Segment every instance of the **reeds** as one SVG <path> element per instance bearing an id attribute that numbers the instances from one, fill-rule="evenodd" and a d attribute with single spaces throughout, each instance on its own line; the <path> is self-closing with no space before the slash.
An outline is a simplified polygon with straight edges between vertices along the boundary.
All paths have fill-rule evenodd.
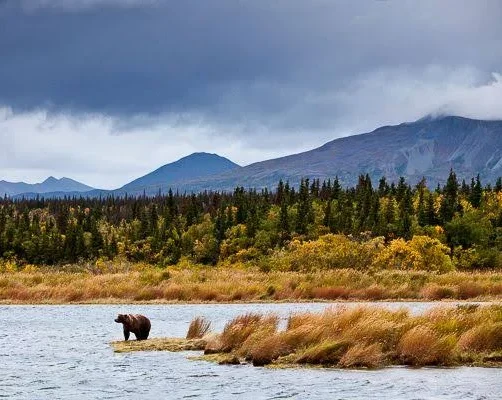
<path id="1" fill-rule="evenodd" d="M 191 321 L 186 337 L 186 339 L 192 339 L 201 338 L 205 336 L 210 330 L 211 322 L 207 320 L 203 317 L 197 317 Z"/>
<path id="2" fill-rule="evenodd" d="M 306 313 L 290 315 L 285 330 L 278 330 L 276 317 L 268 315 L 248 314 L 237 317 L 226 325 L 222 333 L 213 338 L 213 344 L 207 342 L 208 353 L 225 353 L 227 358 L 246 360 L 257 366 L 272 364 L 306 364 L 350 368 L 375 368 L 388 365 L 441 366 L 468 364 L 482 365 L 488 361 L 495 362 L 502 359 L 502 305 L 481 307 L 475 306 L 469 307 L 465 306 L 433 309 L 421 315 L 411 315 L 404 309 L 394 311 L 380 307 L 340 307 L 331 308 L 322 313 Z"/>
<path id="3" fill-rule="evenodd" d="M 171 268 L 167 270 L 144 266 L 129 266 L 127 271 L 97 273 L 93 271 L 63 272 L 46 269 L 0 273 L 0 301 L 16 303 L 71 303 L 156 302 L 232 302 L 322 300 L 394 300 L 415 299 L 419 300 L 466 299 L 488 300 L 502 297 L 502 272 L 480 272 L 476 273 L 456 272 L 441 274 L 419 271 L 394 271 L 388 270 L 370 273 L 351 269 L 308 272 L 277 271 L 263 272 L 254 267 L 242 268 L 241 264 L 233 267 L 202 267 L 195 265 L 187 265 L 183 268 Z"/>

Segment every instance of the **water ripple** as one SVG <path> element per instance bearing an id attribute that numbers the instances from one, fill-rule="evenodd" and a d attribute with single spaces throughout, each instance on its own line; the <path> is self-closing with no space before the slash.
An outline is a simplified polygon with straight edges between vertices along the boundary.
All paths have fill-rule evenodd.
<path id="1" fill-rule="evenodd" d="M 295 311 L 320 311 L 329 304 L 303 304 L 173 305 L 130 305 L 58 306 L 0 306 L 0 342 L 2 366 L 0 370 L 0 398 L 30 399 L 122 399 L 126 397 L 146 399 L 171 398 L 224 399 L 346 399 L 473 399 L 480 400 L 499 399 L 502 391 L 502 372 L 497 369 L 469 368 L 443 369 L 434 368 L 412 369 L 397 367 L 374 371 L 358 371 L 315 369 L 304 369 L 271 370 L 249 366 L 221 366 L 204 362 L 186 360 L 187 353 L 150 352 L 129 354 L 114 354 L 109 345 L 110 340 L 122 339 L 122 330 L 113 320 L 117 313 L 140 313 L 148 315 L 153 323 L 152 336 L 184 336 L 189 323 L 196 316 L 202 315 L 212 320 L 215 330 L 221 330 L 226 322 L 236 315 L 251 311 L 277 313 L 283 318 Z M 413 312 L 422 311 L 428 304 L 410 303 Z M 388 305 L 396 308 L 403 307 L 401 303 Z"/>

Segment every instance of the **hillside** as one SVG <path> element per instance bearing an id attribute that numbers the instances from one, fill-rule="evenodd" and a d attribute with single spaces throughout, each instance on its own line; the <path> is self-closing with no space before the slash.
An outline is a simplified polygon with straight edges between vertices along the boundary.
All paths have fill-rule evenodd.
<path id="1" fill-rule="evenodd" d="M 142 193 L 144 191 L 150 194 L 155 194 L 160 190 L 165 192 L 171 187 L 182 187 L 187 182 L 200 179 L 230 171 L 236 171 L 241 169 L 240 166 L 227 159 L 216 154 L 202 153 L 195 153 L 163 166 L 150 173 L 139 178 L 125 185 L 114 192 L 134 194 Z"/>
<path id="2" fill-rule="evenodd" d="M 355 185 L 360 174 L 369 174 L 374 184 L 384 175 L 390 181 L 397 181 L 402 175 L 412 184 L 425 177 L 430 187 L 445 181 L 450 169 L 454 169 L 459 179 L 469 180 L 479 173 L 484 182 L 494 182 L 502 173 L 502 121 L 475 120 L 456 116 L 447 116 L 435 118 L 427 117 L 414 122 L 381 127 L 371 132 L 333 140 L 316 149 L 275 159 L 268 160 L 241 167 L 229 160 L 215 154 L 195 153 L 172 163 L 167 164 L 113 191 L 95 190 L 84 192 L 80 189 L 58 189 L 44 195 L 51 197 L 60 197 L 64 195 L 79 196 L 133 195 L 164 193 L 170 188 L 184 192 L 196 192 L 205 190 L 230 191 L 237 186 L 248 188 L 274 188 L 281 178 L 296 186 L 303 177 L 326 179 L 338 176 L 344 186 Z M 45 190 L 26 190 L 20 186 L 15 193 L 31 192 L 30 196 L 49 191 L 47 181 L 42 184 Z M 5 190 L 0 181 L 0 190 Z"/>
<path id="3" fill-rule="evenodd" d="M 245 187 L 274 187 L 279 179 L 288 180 L 295 185 L 303 177 L 326 179 L 337 175 L 344 185 L 354 185 L 360 173 L 368 173 L 375 184 L 380 177 L 385 176 L 391 181 L 396 181 L 402 175 L 412 182 L 416 182 L 426 176 L 429 186 L 444 182 L 451 168 L 455 170 L 459 179 L 469 179 L 479 173 L 482 180 L 492 182 L 502 174 L 502 121 L 475 120 L 461 117 L 448 116 L 437 118 L 426 118 L 410 123 L 382 127 L 368 133 L 336 139 L 318 148 L 305 152 L 252 164 L 242 168 L 201 181 L 186 182 L 183 188 L 196 191 L 207 189 L 230 190 L 239 184 Z"/>

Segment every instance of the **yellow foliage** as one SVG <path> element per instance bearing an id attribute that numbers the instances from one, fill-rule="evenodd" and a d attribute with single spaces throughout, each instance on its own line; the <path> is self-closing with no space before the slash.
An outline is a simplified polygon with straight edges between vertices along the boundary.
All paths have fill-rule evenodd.
<path id="1" fill-rule="evenodd" d="M 414 236 L 412 240 L 406 241 L 403 239 L 395 239 L 377 255 L 373 262 L 373 266 L 379 269 L 423 270 L 442 272 L 446 272 L 453 269 L 453 265 L 451 259 L 448 254 L 449 248 L 436 239 L 431 238 L 427 236 Z"/>
<path id="2" fill-rule="evenodd" d="M 18 265 L 13 261 L 7 261 L 3 263 L 0 263 L 0 272 L 3 273 L 13 273 L 18 271 L 19 269 Z"/>
<path id="3" fill-rule="evenodd" d="M 33 273 L 38 271 L 38 269 L 35 265 L 31 264 L 26 264 L 28 265 L 25 265 L 22 271 L 22 272 L 29 273 Z"/>
<path id="4" fill-rule="evenodd" d="M 293 240 L 289 245 L 287 251 L 276 252 L 272 258 L 272 264 L 277 268 L 281 270 L 310 271 L 321 269 L 338 269 L 347 268 L 364 269 L 371 264 L 373 258 L 383 245 L 383 240 L 379 238 L 362 243 L 352 240 L 346 236 L 342 235 L 327 234 L 316 240 L 302 242 L 297 239 Z"/>

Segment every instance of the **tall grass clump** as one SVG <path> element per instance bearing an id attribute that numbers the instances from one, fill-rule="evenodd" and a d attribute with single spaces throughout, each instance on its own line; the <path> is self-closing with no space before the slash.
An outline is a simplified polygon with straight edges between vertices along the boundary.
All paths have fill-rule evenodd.
<path id="1" fill-rule="evenodd" d="M 275 333 L 278 325 L 278 317 L 274 315 L 263 315 L 255 313 L 248 313 L 237 317 L 228 323 L 226 325 L 220 337 L 221 349 L 222 352 L 230 352 L 241 347 L 246 341 L 249 338 L 258 331 L 270 331 L 270 333 Z"/>
<path id="2" fill-rule="evenodd" d="M 200 316 L 192 320 L 189 326 L 188 333 L 187 331 L 186 339 L 190 339 L 201 338 L 205 336 L 210 330 L 211 322 Z"/>
<path id="3" fill-rule="evenodd" d="M 376 368 L 388 365 L 433 366 L 445 366 L 466 364 L 478 364 L 502 360 L 502 305 L 480 306 L 467 306 L 434 308 L 420 315 L 411 315 L 406 309 L 390 310 L 383 307 L 348 307 L 340 306 L 328 309 L 321 313 L 299 313 L 290 315 L 284 329 L 279 330 L 277 316 L 257 314 L 245 314 L 235 318 L 227 324 L 212 346 L 212 352 L 223 353 L 252 362 L 256 366 L 271 364 L 303 364 L 329 366 L 343 368 Z"/>

